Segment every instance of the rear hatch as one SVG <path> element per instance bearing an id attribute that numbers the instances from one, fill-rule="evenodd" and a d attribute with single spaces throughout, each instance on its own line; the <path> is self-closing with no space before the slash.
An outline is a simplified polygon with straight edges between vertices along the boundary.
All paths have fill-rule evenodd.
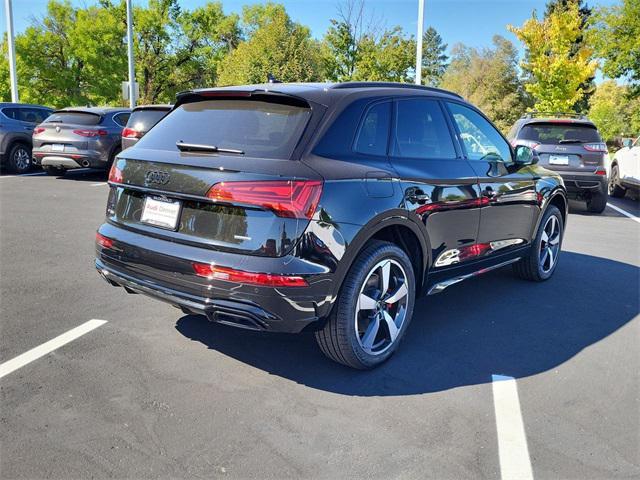
<path id="1" fill-rule="evenodd" d="M 33 148 L 41 153 L 54 155 L 59 154 L 66 154 L 83 153 L 88 149 L 90 140 L 98 140 L 102 137 L 106 137 L 108 133 L 105 129 L 99 128 L 103 118 L 100 114 L 83 111 L 67 111 L 55 112 L 33 130 Z"/>
<path id="2" fill-rule="evenodd" d="M 116 161 L 110 173 L 111 189 L 107 214 L 109 221 L 146 234 L 179 242 L 218 250 L 265 256 L 282 256 L 290 250 L 304 231 L 317 206 L 322 188 L 322 179 L 313 170 L 294 158 L 309 129 L 315 111 L 310 104 L 298 98 L 275 94 L 234 93 L 232 97 L 214 91 L 207 94 L 189 94 L 160 122 L 133 147 L 123 152 Z"/>
<path id="3" fill-rule="evenodd" d="M 572 120 L 547 121 L 533 122 L 524 126 L 517 138 L 521 144 L 523 140 L 536 150 L 540 159 L 539 164 L 547 168 L 558 171 L 594 173 L 598 167 L 604 166 L 604 155 L 608 152 L 594 124 Z"/>

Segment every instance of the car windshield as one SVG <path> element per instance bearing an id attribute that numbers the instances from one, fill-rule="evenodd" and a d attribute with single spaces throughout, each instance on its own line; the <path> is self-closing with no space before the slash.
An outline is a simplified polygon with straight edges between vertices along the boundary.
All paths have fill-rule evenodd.
<path id="1" fill-rule="evenodd" d="M 586 124 L 545 122 L 547 123 L 535 123 L 526 125 L 521 131 L 520 138 L 526 140 L 537 142 L 543 144 L 584 143 L 598 143 L 602 141 L 600 136 L 595 126 Z"/>
<path id="2" fill-rule="evenodd" d="M 66 112 L 55 112 L 46 119 L 45 122 L 69 124 L 82 125 L 95 125 L 99 124 L 101 120 L 101 116 L 93 113 L 85 112 Z"/>
<path id="3" fill-rule="evenodd" d="M 303 107 L 251 100 L 224 100 L 220 99 L 194 102 L 181 105 L 166 116 L 162 121 L 140 140 L 138 148 L 177 150 L 176 143 L 180 143 L 213 146 L 223 149 L 235 149 L 243 151 L 247 156 L 255 156 L 271 158 L 289 158 L 298 141 L 311 114 L 311 110 Z"/>
<path id="4" fill-rule="evenodd" d="M 137 110 L 132 113 L 127 123 L 127 127 L 142 132 L 146 132 L 168 113 L 168 110 L 154 109 L 143 109 L 141 110 Z"/>

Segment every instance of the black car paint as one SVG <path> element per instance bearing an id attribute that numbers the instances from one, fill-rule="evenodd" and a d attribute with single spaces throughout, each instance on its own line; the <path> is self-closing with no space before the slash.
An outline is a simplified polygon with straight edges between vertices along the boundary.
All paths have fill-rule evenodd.
<path id="1" fill-rule="evenodd" d="M 389 156 L 371 157 L 353 151 L 352 146 L 360 120 L 372 103 L 422 95 L 440 101 L 462 101 L 448 92 L 387 87 L 334 89 L 323 87 L 278 85 L 267 87 L 253 86 L 260 96 L 290 95 L 307 100 L 314 113 L 291 160 L 254 159 L 243 157 L 145 149 L 136 144 L 115 161 L 123 174 L 124 184 L 112 184 L 106 220 L 98 232 L 114 241 L 112 248 L 97 247 L 96 268 L 110 283 L 162 299 L 188 311 L 207 314 L 210 319 L 249 328 L 292 332 L 318 328 L 331 309 L 348 270 L 365 244 L 373 238 L 395 239 L 410 250 L 422 294 L 439 281 L 479 271 L 519 258 L 529 249 L 543 212 L 551 202 L 558 206 L 566 219 L 566 192 L 559 176 L 537 165 L 494 162 L 471 162 L 465 158 L 462 142 L 449 124 L 459 158 L 452 160 L 425 160 L 423 164 L 397 162 Z M 324 185 L 320 203 L 311 222 L 286 219 L 282 228 L 269 233 L 269 245 L 257 245 L 247 241 L 227 242 L 190 238 L 188 232 L 169 232 L 141 224 L 125 213 L 140 212 L 140 203 L 120 200 L 126 195 L 138 198 L 143 194 L 155 194 L 191 202 L 212 203 L 204 197 L 209 187 L 220 180 L 284 178 L 323 179 Z M 195 276 L 190 263 L 195 261 L 227 266 L 242 270 L 304 276 L 310 286 L 275 288 L 210 280 Z M 434 267 L 435 260 L 444 251 L 504 239 L 523 239 L 522 243 L 451 266 Z M 147 171 L 169 171 L 171 180 L 159 190 L 144 181 Z M 248 222 L 259 218 L 261 211 L 248 209 Z M 179 102 L 198 100 L 197 93 L 187 93 Z M 232 94 L 248 87 L 220 90 Z"/>

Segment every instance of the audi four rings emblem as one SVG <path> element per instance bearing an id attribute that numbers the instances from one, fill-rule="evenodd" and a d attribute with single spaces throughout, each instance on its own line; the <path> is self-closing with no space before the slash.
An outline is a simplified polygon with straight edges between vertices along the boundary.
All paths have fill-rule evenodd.
<path id="1" fill-rule="evenodd" d="M 145 175 L 145 179 L 146 183 L 151 183 L 164 185 L 168 183 L 170 178 L 170 174 L 166 172 L 158 171 L 148 171 Z"/>

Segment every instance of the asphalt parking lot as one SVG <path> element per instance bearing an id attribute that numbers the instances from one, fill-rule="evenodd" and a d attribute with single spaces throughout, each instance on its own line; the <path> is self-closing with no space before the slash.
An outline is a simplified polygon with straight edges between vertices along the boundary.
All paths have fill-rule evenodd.
<path id="1" fill-rule="evenodd" d="M 155 478 L 159 477 L 248 478 L 501 478 L 509 462 L 528 462 L 534 478 L 636 478 L 640 477 L 640 221 L 609 207 L 603 215 L 588 215 L 580 204 L 573 205 L 558 268 L 553 279 L 540 285 L 517 280 L 508 268 L 466 282 L 418 302 L 415 316 L 401 349 L 391 361 L 373 372 L 355 372 L 329 361 L 318 350 L 312 336 L 259 334 L 208 323 L 203 317 L 186 316 L 173 307 L 108 286 L 93 269 L 95 231 L 103 217 L 107 188 L 104 175 L 80 170 L 59 179 L 41 175 L 0 177 L 0 365 L 93 319 L 107 321 L 75 339 L 1 377 L 0 470 L 1 478 Z M 517 439 L 507 438 L 514 416 L 504 415 L 493 375 L 513 376 L 525 438 L 525 451 L 510 451 Z M 629 198 L 610 202 L 632 215 L 640 216 L 638 202 Z"/>

